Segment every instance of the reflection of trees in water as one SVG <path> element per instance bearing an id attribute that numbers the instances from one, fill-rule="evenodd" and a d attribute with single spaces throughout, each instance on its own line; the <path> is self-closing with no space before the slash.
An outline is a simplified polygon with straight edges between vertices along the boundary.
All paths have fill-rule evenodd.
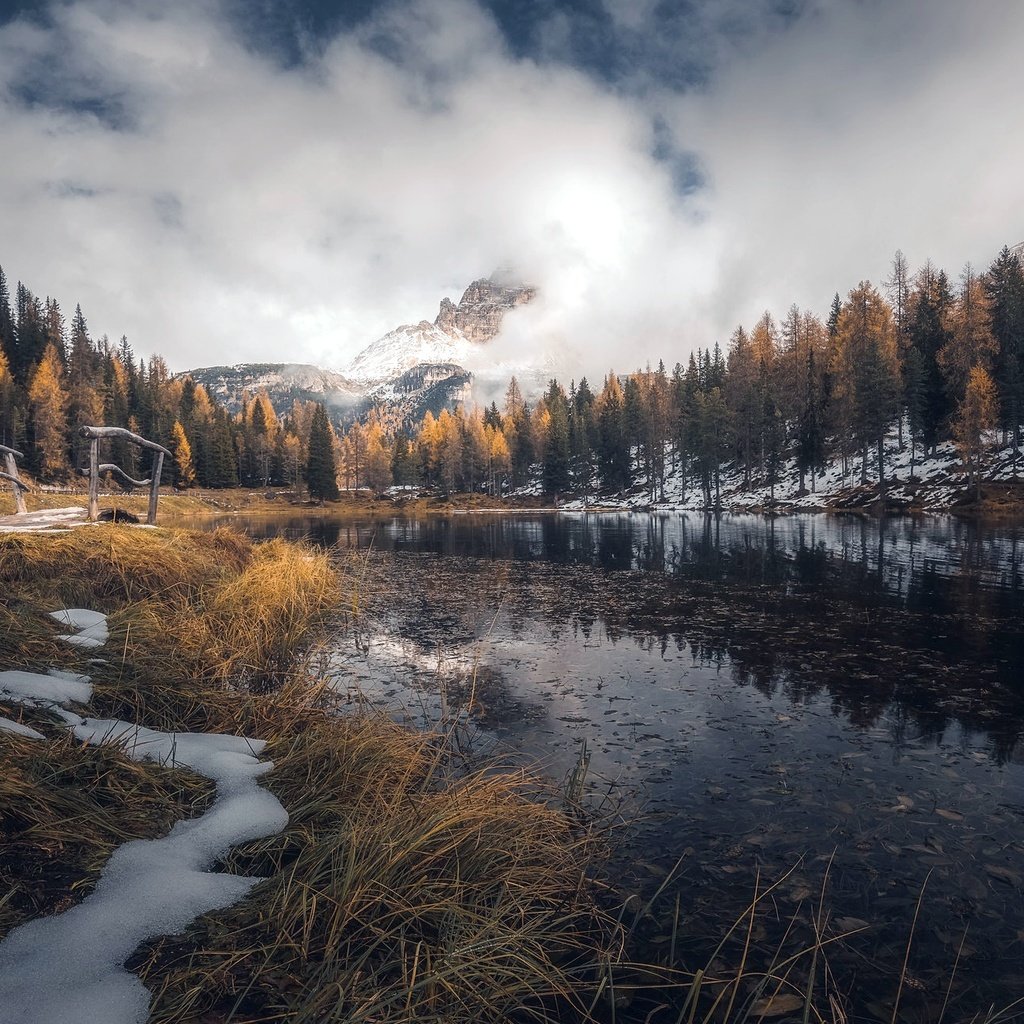
<path id="1" fill-rule="evenodd" d="M 514 633 L 542 618 L 555 638 L 564 625 L 589 638 L 597 631 L 613 644 L 627 637 L 686 646 L 702 664 L 729 664 L 736 683 L 800 702 L 830 693 L 835 709 L 860 725 L 876 725 L 883 715 L 925 738 L 940 735 L 953 719 L 982 731 L 1009 757 L 1017 740 L 1024 689 L 1024 547 L 1020 527 L 985 527 L 949 520 L 880 520 L 803 517 L 786 519 L 635 514 L 614 516 L 469 516 L 343 524 L 327 519 L 269 520 L 265 530 L 347 548 L 372 545 L 375 554 L 391 548 L 410 561 L 385 586 L 381 615 L 395 632 L 424 645 L 469 643 L 486 631 L 487 620 L 500 606 L 506 627 Z M 1002 720 L 992 717 L 992 693 L 1003 698 Z"/>
<path id="2" fill-rule="evenodd" d="M 421 633 L 429 644 L 481 635 L 499 606 L 504 628 L 515 634 L 541 622 L 556 642 L 564 629 L 588 639 L 597 631 L 610 644 L 629 640 L 646 650 L 688 649 L 695 662 L 729 667 L 734 681 L 771 696 L 781 692 L 790 702 L 805 703 L 828 693 L 835 713 L 866 729 L 884 720 L 896 741 L 936 742 L 954 721 L 987 735 L 998 757 L 1008 756 L 1019 738 L 1024 707 L 1005 701 L 1002 715 L 992 717 L 992 690 L 978 684 L 986 669 L 994 683 L 991 649 L 997 635 L 1010 630 L 1006 618 L 951 613 L 943 618 L 883 602 L 871 608 L 811 589 L 762 585 L 766 563 L 751 544 L 744 549 L 743 581 L 696 581 L 645 572 L 605 572 L 586 565 L 571 570 L 549 563 L 525 563 L 415 557 L 406 567 L 406 589 L 423 593 L 390 609 L 392 627 L 406 636 Z M 821 543 L 806 545 L 795 559 L 802 579 L 828 577 L 835 567 Z M 944 602 L 973 601 L 974 587 L 959 591 L 946 586 L 942 593 Z M 994 612 L 1002 605 L 998 595 L 986 594 L 975 606 Z M 936 574 L 922 571 L 917 587 L 932 586 Z"/>

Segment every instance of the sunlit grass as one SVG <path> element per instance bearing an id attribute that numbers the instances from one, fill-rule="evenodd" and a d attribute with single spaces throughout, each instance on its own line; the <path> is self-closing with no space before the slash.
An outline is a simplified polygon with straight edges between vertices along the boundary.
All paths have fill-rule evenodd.
<path id="1" fill-rule="evenodd" d="M 353 562 L 351 581 L 325 555 L 279 541 L 257 546 L 224 531 L 205 534 L 109 526 L 52 536 L 0 538 L 0 572 L 7 586 L 0 605 L 5 667 L 86 667 L 90 655 L 61 645 L 45 612 L 66 604 L 110 612 L 111 637 L 98 664 L 87 665 L 95 685 L 91 711 L 165 730 L 231 731 L 266 738 L 276 766 L 266 782 L 288 809 L 291 823 L 282 834 L 235 849 L 227 867 L 267 878 L 237 907 L 202 919 L 182 936 L 163 940 L 136 955 L 136 966 L 155 995 L 152 1020 L 475 1021 L 586 1019 L 605 965 L 621 960 L 621 928 L 599 905 L 592 871 L 599 844 L 588 825 L 541 796 L 542 784 L 521 772 L 465 769 L 438 736 L 408 731 L 383 718 L 343 714 L 333 689 L 303 671 L 303 656 L 320 637 L 327 617 L 356 614 L 365 566 Z M 20 893 L 32 882 L 39 896 L 7 900 L 0 921 L 6 929 L 37 913 L 62 909 L 85 894 L 115 845 L 127 839 L 165 831 L 172 819 L 196 811 L 209 790 L 193 777 L 129 760 L 117 751 L 75 744 L 44 711 L 1 708 L 47 733 L 44 742 L 0 735 L 1 798 L 22 816 L 3 820 L 18 836 L 9 872 Z"/>

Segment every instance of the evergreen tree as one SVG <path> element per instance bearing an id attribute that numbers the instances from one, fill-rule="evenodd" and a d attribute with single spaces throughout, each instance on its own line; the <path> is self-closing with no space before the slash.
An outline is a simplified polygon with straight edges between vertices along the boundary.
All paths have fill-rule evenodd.
<path id="1" fill-rule="evenodd" d="M 815 350 L 811 346 L 807 352 L 807 368 L 797 436 L 797 466 L 800 477 L 799 488 L 800 493 L 806 493 L 805 474 L 811 473 L 811 490 L 815 490 L 815 473 L 825 462 L 825 446 L 826 442 L 823 413 L 823 397 Z"/>
<path id="2" fill-rule="evenodd" d="M 907 354 L 903 372 L 905 407 L 907 414 L 911 448 L 910 453 L 910 476 L 914 476 L 916 444 L 924 436 L 926 419 L 926 371 L 924 359 L 916 346 L 911 346 Z"/>
<path id="3" fill-rule="evenodd" d="M 999 392 L 1003 430 L 1012 436 L 1015 457 L 1021 441 L 1021 423 L 1024 418 L 1024 273 L 1019 258 L 1004 246 L 989 270 L 983 283 L 988 301 L 989 321 L 990 330 L 998 346 L 993 375 Z"/>
<path id="4" fill-rule="evenodd" d="M 951 301 L 944 273 L 937 274 L 928 262 L 919 274 L 912 298 L 912 311 L 910 325 L 910 341 L 921 357 L 922 371 L 922 434 L 922 443 L 927 450 L 934 449 L 951 411 L 943 378 L 937 356 L 949 339 L 945 319 Z"/>
<path id="5" fill-rule="evenodd" d="M 12 346 L 7 353 L 12 374 L 19 387 L 27 388 L 33 368 L 37 366 L 43 357 L 46 345 L 45 320 L 41 302 L 19 281 L 16 293 L 17 325 L 13 340 Z M 55 353 L 63 371 L 63 353 Z"/>
<path id="6" fill-rule="evenodd" d="M 10 372 L 7 358 L 4 348 L 0 345 L 0 444 L 10 447 L 17 447 L 17 442 L 16 432 L 18 423 L 16 402 L 17 390 L 13 377 Z"/>
<path id="7" fill-rule="evenodd" d="M 552 379 L 545 397 L 546 408 L 550 418 L 544 441 L 542 468 L 542 480 L 545 493 L 556 497 L 570 488 L 569 408 L 566 396 L 560 385 Z"/>
<path id="8" fill-rule="evenodd" d="M 11 305 L 10 296 L 6 277 L 0 265 L 0 349 L 4 352 L 13 381 L 13 370 L 10 365 L 10 361 L 13 357 L 17 343 L 16 326 L 14 315 Z"/>
<path id="9" fill-rule="evenodd" d="M 622 492 L 632 485 L 631 464 L 625 418 L 625 406 L 623 392 L 616 375 L 612 372 L 608 376 L 598 402 L 598 432 L 597 465 L 602 487 L 607 490 Z"/>
<path id="10" fill-rule="evenodd" d="M 306 470 L 307 485 L 312 499 L 321 501 L 336 500 L 340 497 L 337 481 L 334 448 L 334 435 L 323 403 L 317 403 L 310 429 L 309 452 Z"/>
<path id="11" fill-rule="evenodd" d="M 394 440 L 391 465 L 391 470 L 394 483 L 399 486 L 410 486 L 418 482 L 419 476 L 414 450 L 407 435 L 403 433 L 398 433 Z"/>

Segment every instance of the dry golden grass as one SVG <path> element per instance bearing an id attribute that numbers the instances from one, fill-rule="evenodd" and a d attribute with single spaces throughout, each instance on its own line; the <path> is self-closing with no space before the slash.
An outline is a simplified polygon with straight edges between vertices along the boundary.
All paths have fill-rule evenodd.
<path id="1" fill-rule="evenodd" d="M 323 719 L 273 741 L 275 771 L 267 782 L 291 812 L 285 833 L 236 850 L 230 860 L 237 870 L 269 876 L 249 901 L 226 913 L 205 918 L 188 938 L 160 941 L 137 960 L 143 978 L 156 993 L 152 1022 L 201 1020 L 325 1022 L 446 1021 L 450 1024 L 506 1020 L 589 1019 L 587 1005 L 598 983 L 598 964 L 614 954 L 617 927 L 597 906 L 588 875 L 595 844 L 592 836 L 562 812 L 523 794 L 535 784 L 518 773 L 477 773 L 458 780 L 447 775 L 437 737 L 413 734 L 381 718 Z"/>
<path id="2" fill-rule="evenodd" d="M 226 582 L 243 570 L 252 558 L 253 546 L 243 535 L 224 529 L 203 533 L 180 530 L 144 530 L 109 524 L 58 533 L 0 534 L 0 579 L 19 597 L 33 600 L 37 605 L 74 606 L 88 603 L 100 610 L 111 611 L 142 599 L 164 602 L 197 600 L 202 592 L 212 584 Z"/>
<path id="3" fill-rule="evenodd" d="M 142 600 L 124 611 L 115 624 L 124 635 L 127 655 L 139 668 L 224 682 L 231 680 L 260 680 L 284 675 L 328 608 L 339 599 L 338 579 L 325 557 L 279 540 L 256 546 L 241 571 L 203 587 L 199 593 L 161 594 L 158 599 Z"/>
<path id="4" fill-rule="evenodd" d="M 290 824 L 283 834 L 239 848 L 229 858 L 231 868 L 268 878 L 238 907 L 203 919 L 186 933 L 139 952 L 135 963 L 155 994 L 153 1021 L 480 1021 L 584 1019 L 603 964 L 617 959 L 618 926 L 599 910 L 588 874 L 596 842 L 580 822 L 536 798 L 537 784 L 520 773 L 488 771 L 468 775 L 452 770 L 444 738 L 409 732 L 384 719 L 342 716 L 332 689 L 305 676 L 296 661 L 319 635 L 325 619 L 358 583 L 342 581 L 325 556 L 281 541 L 256 546 L 225 531 L 203 534 L 107 526 L 60 535 L 0 537 L 0 627 L 7 666 L 82 668 L 92 652 L 62 650 L 46 612 L 63 604 L 100 608 L 111 615 L 105 665 L 89 666 L 95 687 L 91 711 L 167 730 L 228 731 L 267 738 L 276 767 L 266 780 L 290 812 Z M 165 831 L 173 818 L 193 811 L 207 792 L 189 776 L 130 761 L 108 748 L 80 747 L 68 738 L 35 742 L 0 733 L 0 806 L 15 809 L 1 820 L 10 857 L 1 863 L 15 894 L 0 911 L 0 927 L 64 906 L 83 895 L 117 842 Z M 26 712 L 26 720 L 55 736 L 43 712 Z"/>

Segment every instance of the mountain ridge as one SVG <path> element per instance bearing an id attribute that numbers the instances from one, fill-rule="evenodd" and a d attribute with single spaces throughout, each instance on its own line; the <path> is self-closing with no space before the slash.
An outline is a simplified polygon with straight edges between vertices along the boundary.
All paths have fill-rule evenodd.
<path id="1" fill-rule="evenodd" d="M 232 411 L 240 409 L 245 395 L 265 390 L 279 415 L 287 412 L 295 400 L 322 400 L 339 423 L 358 416 L 377 406 L 385 409 L 388 421 L 400 426 L 417 421 L 428 409 L 433 412 L 468 400 L 473 377 L 464 365 L 500 333 L 505 317 L 510 311 L 535 299 L 537 287 L 516 282 L 510 271 L 500 270 L 488 277 L 475 280 L 465 290 L 457 305 L 447 296 L 442 299 L 434 321 L 423 320 L 415 324 L 403 324 L 361 349 L 343 368 L 335 370 L 304 363 L 242 363 L 195 368 L 178 375 L 192 377 Z"/>

